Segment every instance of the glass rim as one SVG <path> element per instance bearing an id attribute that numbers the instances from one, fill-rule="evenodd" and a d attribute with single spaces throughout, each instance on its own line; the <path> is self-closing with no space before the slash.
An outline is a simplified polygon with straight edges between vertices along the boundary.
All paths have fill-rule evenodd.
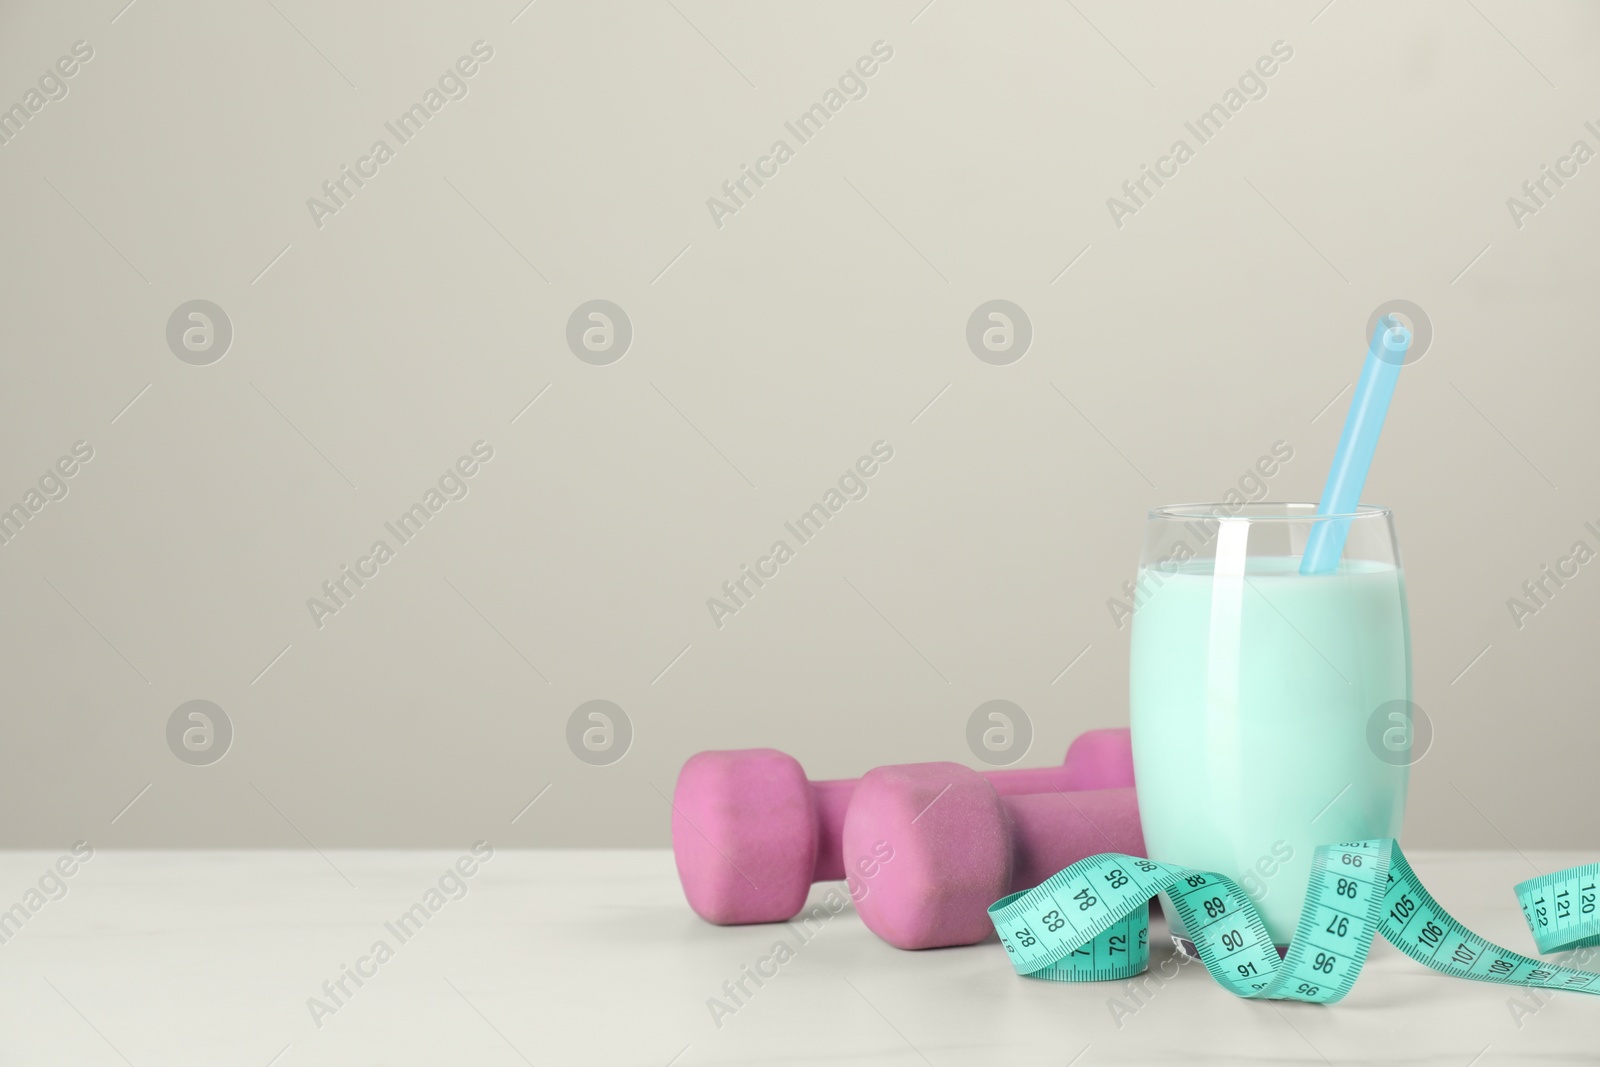
<path id="1" fill-rule="evenodd" d="M 1237 506 L 1220 502 L 1171 504 L 1151 508 L 1147 514 L 1147 519 L 1180 520 L 1211 519 L 1231 519 L 1255 522 L 1303 522 L 1392 517 L 1392 510 L 1387 506 L 1372 504 L 1358 504 L 1355 511 L 1335 514 L 1317 514 L 1317 502 L 1284 502 L 1260 501 Z M 1264 512 L 1255 509 L 1271 508 L 1279 510 Z"/>

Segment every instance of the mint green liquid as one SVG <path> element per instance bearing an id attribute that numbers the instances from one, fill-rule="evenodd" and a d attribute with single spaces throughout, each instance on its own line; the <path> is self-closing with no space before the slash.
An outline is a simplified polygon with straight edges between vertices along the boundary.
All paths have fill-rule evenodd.
<path id="1" fill-rule="evenodd" d="M 1298 557 L 1252 557 L 1242 576 L 1213 577 L 1210 559 L 1140 569 L 1141 598 L 1133 617 L 1130 686 L 1132 737 L 1141 820 L 1150 858 L 1229 875 L 1255 897 L 1275 943 L 1287 945 L 1298 921 L 1316 845 L 1400 835 L 1409 771 L 1377 757 L 1369 742 L 1369 720 L 1385 701 L 1410 699 L 1409 637 L 1403 571 L 1387 564 L 1345 559 L 1334 574 L 1301 577 Z"/>

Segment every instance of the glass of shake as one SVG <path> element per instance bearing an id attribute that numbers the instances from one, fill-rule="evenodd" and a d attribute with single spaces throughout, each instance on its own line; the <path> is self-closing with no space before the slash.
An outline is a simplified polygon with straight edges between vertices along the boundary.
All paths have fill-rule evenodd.
<path id="1" fill-rule="evenodd" d="M 1389 509 L 1364 504 L 1342 514 L 1319 514 L 1315 503 L 1259 503 L 1162 506 L 1149 513 L 1139 569 L 1132 626 L 1130 690 L 1134 766 L 1145 841 L 1152 859 L 1225 874 L 1241 884 L 1256 901 L 1275 944 L 1287 946 L 1298 921 L 1316 845 L 1400 835 L 1409 770 L 1411 674 L 1407 601 L 1400 554 Z M 1318 570 L 1302 563 L 1308 543 L 1325 535 L 1343 537 L 1337 565 Z M 1176 910 L 1164 907 L 1177 935 Z"/>

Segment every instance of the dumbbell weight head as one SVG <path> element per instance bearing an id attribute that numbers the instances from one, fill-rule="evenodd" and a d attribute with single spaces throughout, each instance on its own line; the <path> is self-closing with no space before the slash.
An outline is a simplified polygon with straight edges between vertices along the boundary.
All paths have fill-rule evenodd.
<path id="1" fill-rule="evenodd" d="M 975 943 L 989 931 L 986 907 L 1004 895 L 1013 875 L 1009 820 L 999 794 L 980 774 L 960 764 L 944 762 L 885 767 L 871 770 L 859 782 L 844 824 L 845 855 L 868 854 L 881 841 L 892 854 L 857 896 L 856 909 L 867 926 L 893 945 L 905 948 Z"/>
<path id="2" fill-rule="evenodd" d="M 805 902 L 817 863 L 818 823 L 816 797 L 798 760 L 773 748 L 700 752 L 685 763 L 673 798 L 672 833 L 674 856 L 687 899 L 696 913 L 712 923 L 725 924 L 782 921 L 798 913 Z"/>

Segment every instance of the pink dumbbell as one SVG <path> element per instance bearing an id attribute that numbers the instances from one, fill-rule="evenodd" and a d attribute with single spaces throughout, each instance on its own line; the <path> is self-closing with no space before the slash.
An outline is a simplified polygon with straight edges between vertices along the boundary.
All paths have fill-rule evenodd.
<path id="1" fill-rule="evenodd" d="M 992 931 L 986 908 L 1006 894 L 1037 885 L 1061 869 L 1088 856 L 1104 852 L 1146 855 L 1133 787 L 1073 792 L 1041 792 L 1005 795 L 973 770 L 955 763 L 929 763 L 875 769 L 859 780 L 844 824 L 841 849 L 846 856 L 891 856 L 891 860 L 871 866 L 872 876 L 853 897 L 862 921 L 883 939 L 900 948 L 917 949 L 969 944 L 984 940 Z"/>
<path id="2" fill-rule="evenodd" d="M 842 836 L 858 783 L 854 779 L 810 782 L 796 759 L 773 749 L 701 752 L 687 760 L 678 779 L 673 800 L 672 835 L 675 859 L 687 899 L 696 913 L 711 922 L 725 925 L 784 921 L 800 912 L 812 883 L 847 878 Z M 1088 731 L 1073 741 L 1060 767 L 967 772 L 997 795 L 1047 794 L 1133 785 L 1130 733 L 1126 728 Z"/>

